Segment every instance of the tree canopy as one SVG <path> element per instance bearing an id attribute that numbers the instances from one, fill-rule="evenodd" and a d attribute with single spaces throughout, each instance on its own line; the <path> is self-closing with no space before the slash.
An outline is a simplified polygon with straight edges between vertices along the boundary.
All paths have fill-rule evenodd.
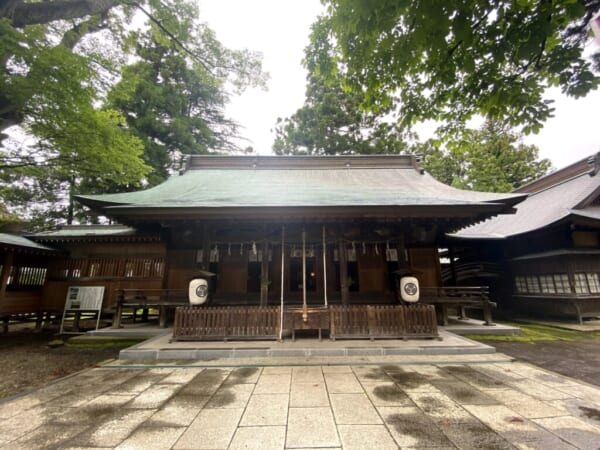
<path id="1" fill-rule="evenodd" d="M 320 155 L 382 153 L 398 153 L 406 149 L 405 134 L 399 126 L 392 121 L 382 120 L 382 114 L 361 110 L 360 106 L 364 100 L 364 96 L 359 92 L 346 90 L 339 77 L 339 51 L 326 20 L 320 19 L 312 25 L 309 44 L 305 49 L 303 64 L 308 71 L 305 103 L 290 118 L 278 119 L 275 130 L 276 136 L 273 149 L 276 154 L 297 154 Z"/>
<path id="2" fill-rule="evenodd" d="M 0 4 L 0 181 L 0 195 L 9 209 L 32 219 L 37 207 L 41 219 L 51 226 L 51 219 L 72 221 L 77 214 L 70 199 L 73 194 L 123 191 L 159 182 L 176 166 L 181 152 L 192 153 L 221 152 L 236 149 L 237 125 L 226 117 L 223 112 L 230 95 L 251 86 L 265 86 L 266 75 L 261 70 L 260 55 L 244 50 L 238 51 L 225 48 L 206 25 L 201 23 L 195 2 L 188 0 L 145 0 L 140 2 L 69 0 L 34 2 L 9 0 Z M 27 146 L 3 132 L 18 125 L 27 137 Z"/>
<path id="3" fill-rule="evenodd" d="M 568 96 L 581 97 L 597 87 L 600 81 L 600 49 L 585 58 L 584 48 L 589 39 L 589 21 L 600 9 L 600 0 L 558 0 L 554 1 L 480 0 L 433 0 L 424 2 L 412 0 L 323 0 L 328 7 L 327 21 L 339 43 L 340 57 L 345 69 L 343 74 L 346 88 L 366 94 L 362 106 L 371 111 L 385 111 L 392 105 L 396 107 L 400 122 L 405 128 L 425 119 L 439 120 L 446 131 L 464 126 L 468 119 L 477 114 L 515 126 L 522 126 L 525 132 L 538 130 L 553 111 L 551 102 L 543 96 L 547 87 L 557 86 Z"/>
<path id="4" fill-rule="evenodd" d="M 421 156 L 423 166 L 432 176 L 440 181 L 458 188 L 481 191 L 502 192 L 509 192 L 548 173 L 552 163 L 547 159 L 539 160 L 539 150 L 536 146 L 523 144 L 521 135 L 502 123 L 487 120 L 480 129 L 468 129 L 463 135 L 461 143 L 451 142 L 445 149 L 439 141 L 433 140 L 413 146 L 413 151 Z"/>

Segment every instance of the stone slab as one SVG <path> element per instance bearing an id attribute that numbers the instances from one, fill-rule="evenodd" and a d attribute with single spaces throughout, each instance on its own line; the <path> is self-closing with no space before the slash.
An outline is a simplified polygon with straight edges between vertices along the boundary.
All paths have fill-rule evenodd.
<path id="1" fill-rule="evenodd" d="M 303 448 L 336 447 L 341 445 L 330 407 L 322 408 L 289 408 L 288 423 L 288 429 L 286 439 L 286 448 Z"/>
<path id="2" fill-rule="evenodd" d="M 287 425 L 287 413 L 289 401 L 289 394 L 263 394 L 261 395 L 253 395 L 249 401 L 240 424 L 242 426 L 256 426 L 283 425 Z"/>
<path id="3" fill-rule="evenodd" d="M 244 410 L 240 408 L 238 409 L 205 409 L 200 412 L 196 418 L 172 448 L 176 449 L 227 449 L 236 430 Z"/>

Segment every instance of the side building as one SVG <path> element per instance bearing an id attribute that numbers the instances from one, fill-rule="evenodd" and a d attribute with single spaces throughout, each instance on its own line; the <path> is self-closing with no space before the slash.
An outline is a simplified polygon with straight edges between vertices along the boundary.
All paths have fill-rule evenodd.
<path id="1" fill-rule="evenodd" d="M 582 160 L 538 179 L 516 190 L 515 193 L 525 193 L 529 196 L 516 206 L 516 214 L 511 216 L 498 216 L 462 230 L 451 236 L 454 272 L 457 276 L 459 283 L 478 281 L 490 284 L 495 287 L 495 297 L 501 301 L 501 306 L 517 313 L 541 317 L 575 318 L 581 323 L 584 318 L 600 317 L 600 175 L 600 154 Z"/>

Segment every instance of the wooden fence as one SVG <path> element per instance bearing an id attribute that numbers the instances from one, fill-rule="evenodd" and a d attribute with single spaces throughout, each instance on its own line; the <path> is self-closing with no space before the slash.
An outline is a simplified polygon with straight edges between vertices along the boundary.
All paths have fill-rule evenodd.
<path id="1" fill-rule="evenodd" d="M 280 307 L 202 307 L 186 306 L 176 308 L 175 320 L 173 330 L 173 340 L 209 340 L 248 339 L 278 339 L 280 328 Z"/>
<path id="2" fill-rule="evenodd" d="M 319 315 L 319 320 L 311 322 L 310 317 L 307 322 L 312 324 L 309 328 L 319 329 L 329 329 L 330 339 L 379 339 L 436 338 L 438 334 L 435 310 L 433 305 L 379 305 L 329 306 L 328 311 L 322 307 L 314 313 Z M 279 339 L 281 311 L 279 307 L 208 307 L 186 306 L 176 308 L 173 336 L 173 340 Z M 304 329 L 304 326 L 295 326 L 290 318 L 295 318 L 294 311 L 288 311 L 284 324 L 292 332 L 296 329 Z M 326 317 L 321 321 L 324 312 Z"/>
<path id="3" fill-rule="evenodd" d="M 353 338 L 362 339 L 393 338 L 399 339 L 416 338 L 431 338 L 438 337 L 435 309 L 432 305 L 368 305 L 346 306 L 330 306 L 330 339 L 340 338 L 344 339 Z"/>

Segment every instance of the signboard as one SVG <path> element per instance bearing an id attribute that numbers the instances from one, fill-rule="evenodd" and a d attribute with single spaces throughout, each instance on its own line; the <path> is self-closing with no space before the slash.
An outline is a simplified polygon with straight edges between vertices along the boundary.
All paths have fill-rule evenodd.
<path id="1" fill-rule="evenodd" d="M 74 324 L 78 323 L 79 316 L 82 311 L 89 312 L 95 312 L 97 316 L 96 326 L 96 330 L 98 329 L 102 306 L 105 287 L 103 286 L 72 286 L 68 288 L 65 303 L 61 324 L 60 333 L 63 333 L 63 328 L 66 314 L 75 314 Z"/>

